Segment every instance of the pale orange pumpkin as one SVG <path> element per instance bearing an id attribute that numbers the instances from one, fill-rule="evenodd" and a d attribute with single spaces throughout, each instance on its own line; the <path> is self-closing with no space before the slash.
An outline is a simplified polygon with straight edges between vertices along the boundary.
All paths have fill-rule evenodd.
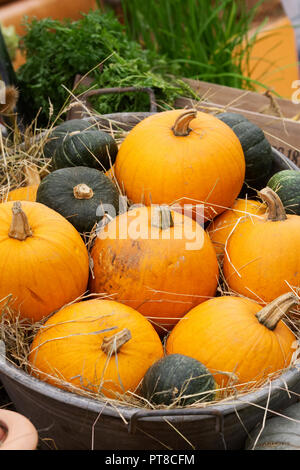
<path id="1" fill-rule="evenodd" d="M 267 206 L 267 214 L 261 218 L 253 218 L 245 220 L 243 224 L 239 224 L 234 232 L 228 240 L 223 266 L 224 275 L 230 290 L 263 303 L 270 302 L 284 293 L 300 287 L 300 215 L 286 215 L 283 205 L 278 195 L 270 188 L 265 188 L 259 193 Z"/>
<path id="2" fill-rule="evenodd" d="M 66 219 L 56 212 L 42 204 L 27 201 L 6 202 L 0 205 L 0 300 L 11 294 L 13 301 L 12 306 L 22 317 L 37 321 L 85 293 L 87 288 L 89 269 L 88 253 L 84 243 L 76 230 Z"/>
<path id="3" fill-rule="evenodd" d="M 222 261 L 226 244 L 228 239 L 236 228 L 237 224 L 242 223 L 249 217 L 255 220 L 256 217 L 262 217 L 266 211 L 266 205 L 259 201 L 246 199 L 237 199 L 232 206 L 213 220 L 211 222 L 207 228 L 207 232 L 212 240 L 214 247 L 219 258 Z"/>
<path id="4" fill-rule="evenodd" d="M 210 370 L 220 388 L 229 384 L 249 388 L 268 376 L 289 366 L 295 349 L 296 337 L 283 321 L 281 320 L 298 301 L 297 297 L 293 293 L 289 292 L 263 308 L 256 302 L 251 299 L 233 296 L 217 297 L 207 301 L 196 307 L 180 320 L 171 332 L 167 340 L 166 347 L 167 354 L 183 354 L 193 357 L 201 362 Z"/>
<path id="5" fill-rule="evenodd" d="M 215 295 L 218 278 L 218 266 L 216 254 L 209 238 L 204 229 L 191 218 L 170 210 L 166 207 L 147 207 L 143 206 L 129 211 L 118 216 L 106 225 L 98 235 L 91 252 L 91 256 L 93 263 L 93 274 L 90 279 L 90 290 L 94 293 L 103 293 L 113 295 L 114 300 L 124 303 L 134 308 L 144 315 L 157 326 L 169 329 L 188 311 L 194 306 Z"/>
<path id="6" fill-rule="evenodd" d="M 117 398 L 117 394 L 122 394 L 128 391 L 134 392 L 147 370 L 152 364 L 163 356 L 163 347 L 158 335 L 148 320 L 133 309 L 117 302 L 109 300 L 92 299 L 75 303 L 65 307 L 50 317 L 39 331 L 32 342 L 29 357 L 29 361 L 32 374 L 41 379 L 61 388 L 68 388 L 69 384 L 95 393 L 99 392 L 111 398 Z"/>
<path id="7" fill-rule="evenodd" d="M 35 185 L 30 185 L 12 190 L 8 193 L 7 198 L 5 202 L 10 201 L 30 201 L 35 202 L 36 198 L 37 189 L 39 185 L 37 184 L 33 184 Z"/>
<path id="8" fill-rule="evenodd" d="M 120 188 L 124 189 L 127 196 L 133 203 L 156 204 L 166 204 L 171 205 L 177 203 L 184 205 L 189 204 L 198 205 L 205 204 L 205 219 L 211 219 L 232 205 L 241 190 L 245 175 L 245 159 L 240 141 L 230 127 L 212 115 L 194 110 L 172 110 L 158 113 L 148 117 L 137 124 L 128 134 L 122 143 L 118 152 L 115 164 L 115 173 Z"/>

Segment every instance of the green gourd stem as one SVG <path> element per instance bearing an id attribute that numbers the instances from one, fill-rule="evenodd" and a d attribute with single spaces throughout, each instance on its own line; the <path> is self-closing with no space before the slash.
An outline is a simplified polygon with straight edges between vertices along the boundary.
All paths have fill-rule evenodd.
<path id="1" fill-rule="evenodd" d="M 174 222 L 173 217 L 171 211 L 168 206 L 157 206 L 159 207 L 154 207 L 152 216 L 151 221 L 151 223 L 152 227 L 156 227 L 162 230 L 168 229 L 174 226 Z"/>
<path id="2" fill-rule="evenodd" d="M 32 236 L 32 231 L 29 225 L 27 217 L 22 208 L 20 201 L 13 202 L 12 213 L 13 215 L 8 235 L 9 237 L 22 241 L 28 237 Z"/>
<path id="3" fill-rule="evenodd" d="M 75 198 L 78 199 L 90 199 L 92 198 L 94 194 L 92 189 L 87 185 L 83 183 L 76 185 L 73 189 L 73 193 Z"/>
<path id="4" fill-rule="evenodd" d="M 173 127 L 172 126 L 172 130 L 175 136 L 188 136 L 191 131 L 189 127 L 190 122 L 194 119 L 195 119 L 197 115 L 197 111 L 193 109 L 189 110 L 188 110 L 180 115 L 176 120 Z"/>
<path id="5" fill-rule="evenodd" d="M 281 319 L 285 315 L 289 312 L 291 308 L 299 303 L 297 296 L 293 292 L 289 292 L 272 301 L 257 313 L 256 316 L 259 322 L 265 326 L 270 330 L 274 330 Z"/>
<path id="6" fill-rule="evenodd" d="M 124 329 L 109 337 L 104 337 L 102 342 L 101 349 L 105 354 L 109 355 L 116 354 L 125 343 L 126 343 L 132 338 L 130 330 L 126 328 L 124 328 Z"/>
<path id="7" fill-rule="evenodd" d="M 269 187 L 265 187 L 258 193 L 262 200 L 266 203 L 268 210 L 267 221 L 283 221 L 287 219 L 286 211 L 283 205 L 279 196 Z"/>

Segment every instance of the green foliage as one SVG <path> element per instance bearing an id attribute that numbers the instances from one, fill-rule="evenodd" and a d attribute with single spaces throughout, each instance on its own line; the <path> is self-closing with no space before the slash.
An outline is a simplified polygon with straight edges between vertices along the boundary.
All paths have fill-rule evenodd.
<path id="1" fill-rule="evenodd" d="M 165 106 L 171 106 L 176 96 L 184 90 L 186 95 L 192 92 L 180 79 L 170 78 L 169 74 L 176 74 L 179 67 L 175 64 L 169 65 L 165 58 L 152 51 L 145 50 L 135 41 L 128 39 L 122 26 L 111 11 L 105 13 L 95 10 L 83 15 L 78 21 L 65 20 L 60 21 L 47 18 L 40 20 L 35 19 L 26 21 L 26 33 L 21 40 L 21 49 L 26 56 L 26 63 L 19 68 L 18 73 L 21 88 L 27 97 L 28 105 L 31 109 L 31 113 L 35 116 L 41 107 L 40 120 L 47 121 L 49 113 L 49 99 L 54 109 L 54 117 L 59 112 L 70 95 L 68 91 L 73 89 L 74 78 L 77 73 L 83 75 L 88 74 L 94 81 L 94 88 L 125 86 L 145 86 L 153 88 L 160 103 Z M 143 93 L 132 94 L 106 95 L 92 99 L 95 110 L 101 113 L 106 113 L 128 111 L 147 111 L 149 107 L 149 97 Z M 82 92 L 82 86 L 75 93 Z"/>
<path id="2" fill-rule="evenodd" d="M 127 34 L 133 39 L 141 41 L 147 49 L 156 51 L 166 56 L 171 63 L 179 66 L 181 76 L 213 82 L 228 86 L 240 88 L 252 88 L 248 73 L 243 72 L 247 66 L 250 52 L 255 39 L 256 35 L 249 39 L 248 34 L 257 9 L 263 0 L 258 1 L 252 9 L 247 8 L 245 0 L 180 0 L 122 0 Z"/>

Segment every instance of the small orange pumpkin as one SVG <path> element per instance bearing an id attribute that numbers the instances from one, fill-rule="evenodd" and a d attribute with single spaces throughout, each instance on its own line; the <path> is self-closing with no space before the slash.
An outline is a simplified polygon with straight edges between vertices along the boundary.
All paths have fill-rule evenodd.
<path id="1" fill-rule="evenodd" d="M 7 201 L 30 201 L 34 202 L 36 200 L 36 196 L 38 185 L 39 184 L 33 184 L 35 185 L 31 185 L 23 187 L 18 188 L 10 191 L 7 196 Z"/>
<path id="2" fill-rule="evenodd" d="M 91 252 L 91 256 L 93 263 L 93 274 L 90 279 L 90 291 L 94 293 L 105 293 L 113 296 L 114 300 L 124 303 L 136 309 L 156 325 L 163 328 L 169 329 L 192 307 L 215 295 L 218 278 L 218 267 L 217 258 L 211 242 L 204 229 L 191 218 L 170 210 L 168 207 L 147 207 L 143 206 L 129 211 L 118 216 L 108 223 L 98 235 Z"/>
<path id="3" fill-rule="evenodd" d="M 236 199 L 232 207 L 213 219 L 207 228 L 207 231 L 212 241 L 219 259 L 222 260 L 223 258 L 225 246 L 228 238 L 239 223 L 244 222 L 248 217 L 253 218 L 260 217 L 264 215 L 266 211 L 266 207 L 262 202 L 246 199 Z"/>
<path id="4" fill-rule="evenodd" d="M 152 364 L 163 356 L 163 347 L 158 335 L 150 323 L 140 314 L 132 308 L 110 300 L 93 299 L 75 303 L 65 307 L 50 317 L 39 331 L 32 343 L 29 358 L 32 374 L 41 379 L 61 388 L 66 388 L 70 385 L 94 392 L 102 392 L 106 397 L 116 398 L 118 394 L 122 394 L 128 391 L 135 391 L 147 370 Z"/>
<path id="5" fill-rule="evenodd" d="M 281 319 L 299 301 L 293 293 L 289 292 L 263 308 L 256 302 L 247 298 L 231 296 L 217 297 L 207 301 L 196 307 L 180 320 L 171 332 L 167 340 L 166 347 L 167 354 L 183 354 L 193 357 L 201 362 L 210 370 L 220 387 L 230 384 L 230 374 L 234 374 L 238 380 L 234 384 L 244 385 L 248 388 L 271 374 L 289 366 L 294 352 L 296 337 Z"/>
<path id="6" fill-rule="evenodd" d="M 294 288 L 300 288 L 300 215 L 287 215 L 279 196 L 270 188 L 265 188 L 259 193 L 267 206 L 267 212 L 264 217 L 247 219 L 244 223 L 238 225 L 228 241 L 223 264 L 224 276 L 229 287 L 232 291 L 253 299 L 262 303 L 270 302 L 276 298 Z"/>
<path id="7" fill-rule="evenodd" d="M 22 203 L 16 201 L 0 204 L 0 300 L 11 294 L 14 300 L 12 305 L 23 317 L 34 321 L 38 321 L 69 302 L 82 295 L 86 290 L 88 281 L 89 269 L 88 253 L 84 243 L 76 229 L 61 215 L 44 205 L 36 202 L 23 201 Z"/>
<path id="8" fill-rule="evenodd" d="M 204 205 L 206 219 L 211 219 L 232 205 L 243 185 L 245 174 L 245 160 L 243 151 L 239 140 L 231 128 L 212 115 L 194 110 L 172 110 L 158 113 L 150 116 L 138 123 L 128 134 L 122 143 L 118 152 L 115 164 L 115 174 L 120 187 L 124 190 L 127 196 L 133 203 L 158 204 Z"/>

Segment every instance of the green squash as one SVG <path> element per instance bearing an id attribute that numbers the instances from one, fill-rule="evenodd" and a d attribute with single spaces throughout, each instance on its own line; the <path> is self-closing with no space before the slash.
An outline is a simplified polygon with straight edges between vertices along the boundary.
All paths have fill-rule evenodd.
<path id="1" fill-rule="evenodd" d="M 300 450 L 300 403 L 296 403 L 281 411 L 281 416 L 272 416 L 267 419 L 264 425 L 260 422 L 250 434 L 249 438 L 247 438 L 245 445 L 245 450 Z"/>
<path id="2" fill-rule="evenodd" d="M 105 171 L 109 170 L 115 161 L 118 150 L 117 144 L 111 135 L 103 131 L 100 131 L 97 127 L 86 120 L 82 119 L 73 119 L 65 122 L 56 127 L 49 135 L 44 145 L 43 151 L 46 158 L 51 158 L 52 170 L 68 167 L 77 166 L 85 166 Z"/>
<path id="3" fill-rule="evenodd" d="M 155 362 L 147 371 L 143 379 L 141 386 L 141 395 L 150 402 L 157 405 L 168 405 L 175 404 L 179 406 L 189 405 L 197 401 L 204 402 L 214 400 L 216 384 L 212 375 L 204 365 L 196 359 L 180 354 L 170 354 Z"/>
<path id="4" fill-rule="evenodd" d="M 272 157 L 272 148 L 269 142 L 266 138 L 263 131 L 255 124 L 250 121 L 244 116 L 237 113 L 226 112 L 215 116 L 225 123 L 232 129 L 239 139 L 243 149 L 246 164 L 245 183 L 240 195 L 243 196 L 247 193 L 249 194 L 253 194 L 252 188 L 259 190 L 265 186 L 271 174 L 273 160 Z"/>
<path id="5" fill-rule="evenodd" d="M 102 172 L 96 169 L 84 167 L 71 167 L 56 170 L 46 176 L 41 182 L 38 187 L 36 201 L 48 206 L 66 218 L 81 233 L 90 232 L 93 228 L 103 217 L 105 212 L 111 217 L 115 217 L 118 213 L 119 209 L 119 192 L 111 180 Z"/>
<path id="6" fill-rule="evenodd" d="M 300 170 L 283 170 L 274 174 L 270 179 L 267 184 L 267 186 L 277 193 L 281 200 L 284 206 L 286 213 L 300 215 Z"/>

